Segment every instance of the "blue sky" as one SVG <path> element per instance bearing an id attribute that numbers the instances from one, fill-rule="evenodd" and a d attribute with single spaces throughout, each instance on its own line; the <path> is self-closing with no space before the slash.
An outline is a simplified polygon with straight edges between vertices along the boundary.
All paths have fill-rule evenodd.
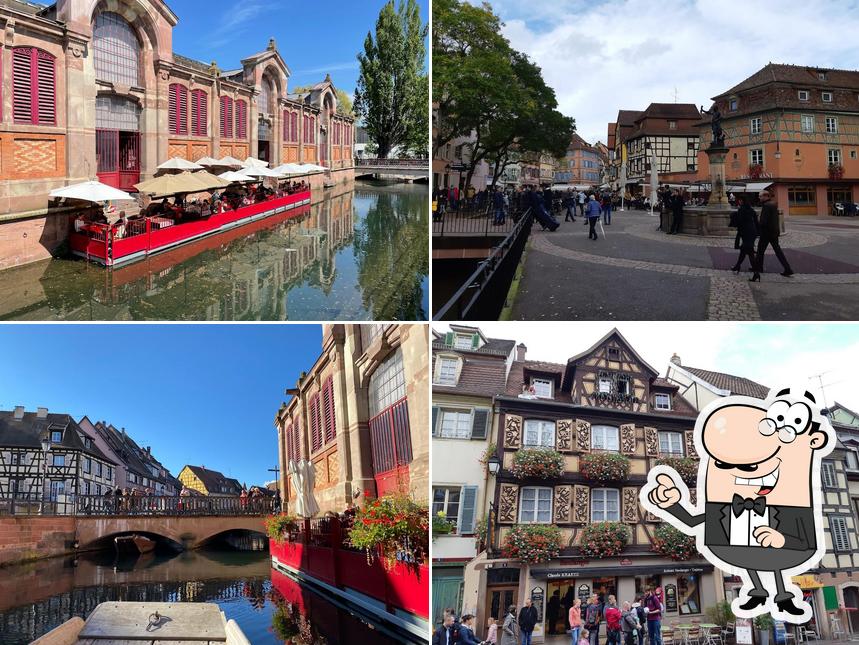
<path id="1" fill-rule="evenodd" d="M 859 376 L 854 367 L 859 359 L 859 324 L 668 322 L 627 322 L 525 323 L 478 323 L 488 336 L 518 340 L 527 346 L 527 358 L 560 363 L 590 347 L 615 326 L 651 366 L 664 375 L 672 354 L 677 353 L 683 365 L 742 376 L 771 387 L 784 386 L 803 386 L 831 405 L 835 400 L 854 410 L 859 410 Z"/>
<path id="2" fill-rule="evenodd" d="M 490 4 L 506 23 L 504 32 L 515 48 L 527 53 L 542 68 L 546 82 L 556 90 L 561 111 L 577 120 L 579 134 L 589 142 L 606 141 L 608 123 L 615 120 L 618 109 L 643 110 L 652 102 L 675 102 L 711 105 L 710 98 L 728 90 L 770 62 L 847 69 L 859 69 L 859 38 L 833 38 L 833 24 L 841 34 L 855 34 L 859 29 L 859 3 L 855 0 L 685 0 L 518 0 L 490 0 Z"/>
<path id="3" fill-rule="evenodd" d="M 84 414 L 95 420 L 105 420 L 125 429 L 142 446 L 150 445 L 154 454 L 175 476 L 186 463 L 218 470 L 250 485 L 275 478 L 267 469 L 277 465 L 277 437 L 272 423 L 280 404 L 288 398 L 283 390 L 294 386 L 301 371 L 308 371 L 320 353 L 322 334 L 320 325 L 0 325 L 0 409 L 9 410 L 20 404 L 30 411 L 41 405 L 53 412 L 71 414 L 78 421 Z"/>
<path id="4" fill-rule="evenodd" d="M 177 53 L 206 62 L 215 60 L 222 69 L 237 69 L 241 59 L 266 48 L 269 38 L 274 37 L 279 50 L 292 74 L 289 83 L 291 87 L 316 83 L 324 79 L 326 73 L 330 73 L 335 86 L 353 95 L 358 76 L 357 52 L 361 51 L 368 31 L 374 31 L 377 17 L 386 0 L 334 0 L 325 2 L 305 0 L 214 0 L 168 0 L 168 4 L 180 20 L 173 33 L 173 49 Z M 429 0 L 418 0 L 425 23 L 429 16 Z"/>

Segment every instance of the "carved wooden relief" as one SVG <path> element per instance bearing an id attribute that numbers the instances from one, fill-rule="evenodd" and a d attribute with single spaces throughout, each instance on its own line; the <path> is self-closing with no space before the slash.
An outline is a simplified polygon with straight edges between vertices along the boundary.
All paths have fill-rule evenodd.
<path id="1" fill-rule="evenodd" d="M 645 512 L 645 514 L 644 518 L 646 522 L 650 522 L 657 523 L 662 522 L 662 519 L 660 517 L 653 514 L 648 511 L 649 512 Z"/>
<path id="2" fill-rule="evenodd" d="M 554 523 L 559 524 L 567 524 L 571 522 L 572 502 L 572 485 L 562 485 L 554 487 Z"/>
<path id="3" fill-rule="evenodd" d="M 645 455 L 656 457 L 659 453 L 659 447 L 658 432 L 656 428 L 652 427 L 644 427 Z"/>
<path id="4" fill-rule="evenodd" d="M 580 452 L 590 452 L 591 446 L 591 424 L 586 421 L 577 419 L 575 423 L 576 427 L 576 449 Z"/>
<path id="5" fill-rule="evenodd" d="M 638 508 L 639 504 L 638 495 L 638 488 L 634 487 L 624 487 L 622 490 L 622 522 L 635 525 L 638 521 Z"/>
<path id="6" fill-rule="evenodd" d="M 573 423 L 572 419 L 565 419 L 556 421 L 556 449 L 560 452 L 564 452 L 568 453 L 573 451 Z"/>
<path id="7" fill-rule="evenodd" d="M 698 454 L 695 448 L 694 439 L 694 430 L 688 430 L 684 432 L 685 439 L 686 453 L 688 457 L 694 458 L 698 458 Z"/>
<path id="8" fill-rule="evenodd" d="M 500 485 L 499 502 L 497 516 L 499 524 L 515 524 L 517 520 L 519 485 L 504 483 Z"/>
<path id="9" fill-rule="evenodd" d="M 621 452 L 626 455 L 634 455 L 636 450 L 635 424 L 625 424 L 620 426 L 621 438 Z"/>
<path id="10" fill-rule="evenodd" d="M 521 447 L 522 425 L 522 416 L 505 414 L 504 419 L 504 448 L 511 449 L 517 449 Z"/>
<path id="11" fill-rule="evenodd" d="M 691 488 L 689 489 L 690 499 L 691 505 L 693 506 L 697 505 L 697 489 L 695 488 Z"/>
<path id="12" fill-rule="evenodd" d="M 590 490 L 588 486 L 580 485 L 573 486 L 573 522 L 585 524 L 589 523 L 590 511 Z"/>

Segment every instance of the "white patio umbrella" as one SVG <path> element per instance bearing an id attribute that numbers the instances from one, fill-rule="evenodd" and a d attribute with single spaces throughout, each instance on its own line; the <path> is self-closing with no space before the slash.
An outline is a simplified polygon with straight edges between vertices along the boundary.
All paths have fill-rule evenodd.
<path id="1" fill-rule="evenodd" d="M 299 463 L 291 459 L 288 463 L 288 470 L 293 488 L 296 492 L 296 497 L 293 505 L 296 515 L 302 517 L 306 517 L 305 511 L 304 498 L 302 491 L 304 490 L 303 475 L 299 467 Z"/>
<path id="2" fill-rule="evenodd" d="M 196 161 L 197 164 L 208 167 L 211 166 L 218 166 L 222 163 L 218 160 L 208 156 L 204 156 Z"/>
<path id="3" fill-rule="evenodd" d="M 275 171 L 285 175 L 295 176 L 307 174 L 308 171 L 298 164 L 290 163 L 285 163 L 273 169 Z"/>
<path id="4" fill-rule="evenodd" d="M 197 163 L 189 161 L 180 157 L 174 157 L 157 166 L 156 169 L 161 170 L 199 170 L 203 169 L 203 166 Z"/>
<path id="5" fill-rule="evenodd" d="M 243 173 L 235 171 L 226 171 L 217 175 L 217 176 L 222 179 L 233 182 L 249 181 L 253 179 L 253 178 Z"/>
<path id="6" fill-rule="evenodd" d="M 282 178 L 283 174 L 266 167 L 248 167 L 239 172 L 243 174 L 252 177 L 265 177 Z"/>
<path id="7" fill-rule="evenodd" d="M 234 157 L 227 155 L 218 160 L 218 164 L 216 165 L 227 167 L 238 168 L 242 167 L 242 162 Z"/>
<path id="8" fill-rule="evenodd" d="M 251 168 L 268 167 L 268 162 L 249 156 L 240 164 L 246 168 Z"/>
<path id="9" fill-rule="evenodd" d="M 303 170 L 313 172 L 323 172 L 327 170 L 327 168 L 318 165 L 312 164 L 300 164 L 300 166 Z"/>
<path id="10" fill-rule="evenodd" d="M 650 179 L 651 197 L 651 216 L 653 216 L 653 208 L 656 201 L 658 184 L 658 174 L 657 159 L 655 149 L 651 146 L 650 152 L 651 154 L 651 175 Z"/>
<path id="11" fill-rule="evenodd" d="M 302 479 L 303 487 L 304 505 L 305 517 L 312 517 L 319 512 L 319 506 L 313 493 L 315 485 L 315 469 L 312 463 L 308 460 L 303 460 L 298 466 L 304 470 Z"/>
<path id="12" fill-rule="evenodd" d="M 106 201 L 123 200 L 135 200 L 130 194 L 97 181 L 93 180 L 56 189 L 50 192 L 48 196 L 63 198 L 78 199 L 97 203 Z"/>

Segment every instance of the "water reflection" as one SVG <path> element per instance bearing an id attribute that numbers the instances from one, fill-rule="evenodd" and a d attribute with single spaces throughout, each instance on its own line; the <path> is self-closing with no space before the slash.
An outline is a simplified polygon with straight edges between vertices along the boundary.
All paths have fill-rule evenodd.
<path id="1" fill-rule="evenodd" d="M 109 552 L 73 559 L 54 559 L 0 570 L 0 635 L 4 644 L 26 644 L 75 615 L 86 618 L 100 602 L 115 601 L 216 602 L 228 617 L 236 620 L 253 644 L 344 645 L 348 643 L 376 643 L 383 645 L 406 642 L 380 630 L 361 618 L 302 586 L 287 576 L 271 569 L 268 553 L 224 551 L 190 551 L 177 554 L 158 554 L 144 559 L 116 561 Z"/>
<path id="2" fill-rule="evenodd" d="M 428 244 L 426 187 L 421 185 L 377 185 L 358 183 L 354 191 L 329 194 L 319 203 L 165 252 L 128 266 L 109 271 L 78 260 L 53 260 L 0 273 L 0 319 L 35 320 L 287 320 L 371 319 L 426 320 L 428 308 Z"/>

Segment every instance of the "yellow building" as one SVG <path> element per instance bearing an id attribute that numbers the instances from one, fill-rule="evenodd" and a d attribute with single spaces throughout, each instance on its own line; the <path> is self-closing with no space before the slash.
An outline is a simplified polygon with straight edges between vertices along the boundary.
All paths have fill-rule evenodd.
<path id="1" fill-rule="evenodd" d="M 212 495 L 239 495 L 241 491 L 241 485 L 236 479 L 226 477 L 220 472 L 207 469 L 203 466 L 197 466 L 185 465 L 177 477 L 184 487 L 207 496 Z"/>

